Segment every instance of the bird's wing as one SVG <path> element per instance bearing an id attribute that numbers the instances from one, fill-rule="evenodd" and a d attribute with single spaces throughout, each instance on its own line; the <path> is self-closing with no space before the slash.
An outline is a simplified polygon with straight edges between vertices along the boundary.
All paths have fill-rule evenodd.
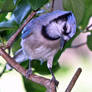
<path id="1" fill-rule="evenodd" d="M 21 38 L 24 39 L 33 34 L 35 30 L 36 31 L 39 31 L 41 28 L 41 20 L 40 22 L 39 18 L 35 18 L 33 19 L 26 25 L 22 31 L 22 35 Z"/>
<path id="2" fill-rule="evenodd" d="M 30 28 L 29 24 L 27 24 L 22 31 L 22 35 L 21 38 L 24 39 L 29 36 L 32 32 Z"/>

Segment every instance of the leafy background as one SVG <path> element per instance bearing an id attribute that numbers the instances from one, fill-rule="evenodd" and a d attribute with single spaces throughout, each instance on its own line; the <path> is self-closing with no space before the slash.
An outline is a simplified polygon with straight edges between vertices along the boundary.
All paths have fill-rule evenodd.
<path id="1" fill-rule="evenodd" d="M 82 67 L 83 71 L 83 72 L 75 86 L 73 90 L 73 92 L 89 92 L 89 88 L 91 90 L 92 81 L 91 80 L 92 71 L 91 73 L 92 65 L 92 60 L 90 64 L 89 61 L 90 61 L 88 56 L 89 53 L 85 52 L 87 55 L 84 55 L 84 53 L 79 57 L 73 59 L 74 56 L 73 56 L 74 52 L 72 50 L 70 51 L 69 50 L 69 55 L 71 55 L 73 60 L 75 63 L 69 62 L 72 61 L 70 57 L 68 60 L 69 63 L 66 62 L 61 65 L 61 61 L 64 61 L 63 58 L 67 53 L 67 57 L 65 58 L 68 58 L 68 53 L 65 49 L 71 47 L 71 43 L 81 34 L 81 31 L 85 29 L 88 23 L 89 19 L 92 15 L 92 1 L 90 0 L 62 0 L 61 6 L 62 6 L 64 10 L 72 11 L 76 17 L 77 23 L 77 32 L 75 36 L 66 44 L 63 50 L 58 52 L 54 59 L 53 70 L 56 77 L 60 82 L 58 89 L 58 92 L 64 91 L 68 84 L 77 67 Z M 49 7 L 51 1 L 47 0 L 0 0 L 0 44 L 2 43 L 6 43 L 9 38 L 10 38 L 12 34 L 14 34 L 21 25 L 25 20 L 30 12 L 33 10 L 41 9 L 39 10 L 42 10 L 38 12 L 41 12 L 43 9 L 45 13 L 46 12 L 49 10 L 50 6 Z M 18 92 L 45 92 L 46 89 L 43 87 L 26 79 L 17 72 L 14 70 L 10 71 L 6 71 L 0 78 L 0 92 L 13 92 L 11 91 Z M 33 61 L 32 64 L 33 69 L 33 73 L 35 73 L 44 76 L 48 78 L 51 78 L 51 76 L 47 68 L 46 63 L 46 62 L 41 65 L 40 66 L 40 61 Z M 20 40 L 21 42 L 20 35 L 22 34 L 20 34 L 15 41 L 12 47 L 11 55 L 17 51 L 20 47 Z M 90 35 L 86 36 L 87 41 L 87 45 L 92 56 L 91 50 L 92 52 L 92 42 L 91 44 L 92 34 L 90 30 Z M 0 56 L 0 71 L 2 71 L 6 63 Z M 20 64 L 24 67 L 27 68 L 28 64 L 28 61 L 27 61 Z M 79 58 L 81 59 L 78 59 L 79 63 L 78 61 L 76 64 L 77 58 Z M 59 59 L 59 63 L 57 63 L 58 59 Z M 39 16 L 40 14 L 36 15 Z M 78 41 L 77 43 L 79 43 Z M 62 55 L 60 54 L 62 53 Z M 61 57 L 59 56 L 61 55 Z M 60 57 L 60 59 L 58 58 Z M 60 62 L 60 66 L 59 64 Z M 77 54 L 77 51 L 76 52 Z M 87 75 L 89 76 L 86 76 Z"/>

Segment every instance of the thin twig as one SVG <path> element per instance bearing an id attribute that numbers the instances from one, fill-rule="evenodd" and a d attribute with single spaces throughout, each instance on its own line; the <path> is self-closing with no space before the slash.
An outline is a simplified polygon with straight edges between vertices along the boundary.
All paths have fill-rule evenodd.
<path id="1" fill-rule="evenodd" d="M 55 0 L 52 0 L 51 11 L 51 13 L 54 9 L 54 4 Z"/>
<path id="2" fill-rule="evenodd" d="M 86 31 L 89 31 L 89 28 L 92 27 L 92 24 L 90 25 L 87 27 L 86 26 Z"/>
<path id="3" fill-rule="evenodd" d="M 22 23 L 22 25 L 17 31 L 14 35 L 12 35 L 10 39 L 8 41 L 6 45 L 6 48 L 10 48 L 13 43 L 15 39 L 25 26 L 33 17 L 36 13 L 36 11 L 35 11 L 31 12 L 31 13 L 28 17 L 24 23 L 23 25 Z"/>
<path id="4" fill-rule="evenodd" d="M 82 69 L 80 68 L 78 68 L 72 79 L 69 84 L 66 90 L 64 91 L 67 92 L 71 92 L 71 91 L 74 86 L 76 82 L 79 77 L 80 73 L 81 75 Z"/>
<path id="5" fill-rule="evenodd" d="M 78 48 L 87 44 L 87 42 L 86 42 L 73 46 L 69 47 L 71 48 Z M 84 29 L 86 31 L 83 31 L 84 33 L 90 30 L 89 29 L 91 26 L 92 28 L 92 24 L 90 25 Z"/>
<path id="6" fill-rule="evenodd" d="M 33 74 L 31 74 L 28 78 L 28 79 L 33 81 L 34 82 L 44 86 L 47 88 L 47 92 L 56 92 L 56 90 L 55 83 L 53 81 L 49 81 L 51 80 L 46 78 Z M 26 70 L 12 58 L 3 50 L 5 49 L 0 48 L 0 55 L 6 60 L 8 64 L 10 64 L 13 68 L 24 76 L 26 76 Z"/>
<path id="7" fill-rule="evenodd" d="M 87 44 L 87 42 L 86 42 L 73 46 L 69 47 L 71 48 L 78 48 Z"/>
<path id="8" fill-rule="evenodd" d="M 1 73 L 0 72 L 0 77 L 5 73 L 6 67 L 5 65 L 4 67 Z"/>

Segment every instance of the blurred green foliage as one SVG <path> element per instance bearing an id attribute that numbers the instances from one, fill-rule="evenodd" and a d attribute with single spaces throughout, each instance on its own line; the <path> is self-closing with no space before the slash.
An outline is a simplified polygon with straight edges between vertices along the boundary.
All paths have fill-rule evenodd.
<path id="1" fill-rule="evenodd" d="M 40 8 L 48 2 L 50 0 L 29 0 L 32 8 L 34 10 L 36 10 Z"/>
<path id="2" fill-rule="evenodd" d="M 30 12 L 33 10 L 36 10 L 42 8 L 45 4 L 49 3 L 49 0 L 0 0 L 0 43 L 2 42 L 6 42 L 11 36 L 21 25 L 25 20 Z M 92 15 L 92 1 L 90 0 L 63 0 L 63 6 L 64 10 L 71 11 L 73 12 L 76 17 L 77 21 L 77 27 L 81 26 L 82 29 L 86 28 L 88 21 L 88 20 Z M 34 68 L 34 73 L 44 74 L 45 75 L 49 74 L 49 72 L 46 65 L 46 62 L 41 65 L 39 64 L 41 63 L 36 60 L 35 59 L 32 63 L 32 67 Z M 56 55 L 54 59 L 53 71 L 55 72 L 59 69 L 59 65 L 58 65 L 57 61 L 62 52 L 67 48 L 71 47 L 71 44 L 74 39 L 80 34 L 80 30 L 77 28 L 77 31 L 76 35 L 68 42 L 67 43 L 62 51 L 59 51 Z M 45 90 L 43 86 L 43 88 L 37 84 L 33 83 L 32 82 L 27 80 L 24 78 L 23 77 L 24 84 L 27 91 L 27 92 L 31 92 L 28 90 L 33 90 L 33 92 L 44 92 Z M 12 47 L 12 52 L 15 53 L 20 47 L 20 34 L 16 39 Z M 89 35 L 87 39 L 87 43 L 90 50 L 92 50 L 92 42 L 91 44 L 92 35 Z M 26 68 L 27 68 L 28 64 L 28 61 L 26 64 L 25 62 L 21 64 Z M 29 85 L 30 85 L 31 83 L 31 86 L 26 86 Z M 6 17 L 8 14 L 8 18 Z M 9 14 L 10 12 L 10 16 Z M 0 65 L 1 67 L 1 63 Z"/>
<path id="3" fill-rule="evenodd" d="M 88 47 L 92 52 L 92 32 L 89 36 L 88 34 L 87 41 Z"/>
<path id="4" fill-rule="evenodd" d="M 78 25 L 80 23 L 83 17 L 85 11 L 85 7 L 84 0 L 63 0 L 63 5 L 64 9 L 69 11 L 69 10 L 73 12 L 76 17 L 77 23 Z"/>
<path id="5" fill-rule="evenodd" d="M 24 76 L 23 79 L 24 85 L 26 89 L 26 92 L 31 92 L 29 91 L 36 92 L 45 92 L 46 90 L 46 88 L 45 87 L 35 83 L 29 80 L 27 80 Z"/>

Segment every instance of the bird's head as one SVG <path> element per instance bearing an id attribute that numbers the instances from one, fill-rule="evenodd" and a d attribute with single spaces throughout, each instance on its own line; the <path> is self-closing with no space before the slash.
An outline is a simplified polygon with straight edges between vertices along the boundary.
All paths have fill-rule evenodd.
<path id="1" fill-rule="evenodd" d="M 43 31 L 46 36 L 46 33 L 49 37 L 50 38 L 55 39 L 62 38 L 66 41 L 67 41 L 75 35 L 76 31 L 76 21 L 74 16 L 72 12 L 67 12 L 63 15 L 59 16 L 51 21 L 50 22 L 48 25 L 44 26 L 43 25 L 43 30 L 46 30 L 44 31 Z"/>

